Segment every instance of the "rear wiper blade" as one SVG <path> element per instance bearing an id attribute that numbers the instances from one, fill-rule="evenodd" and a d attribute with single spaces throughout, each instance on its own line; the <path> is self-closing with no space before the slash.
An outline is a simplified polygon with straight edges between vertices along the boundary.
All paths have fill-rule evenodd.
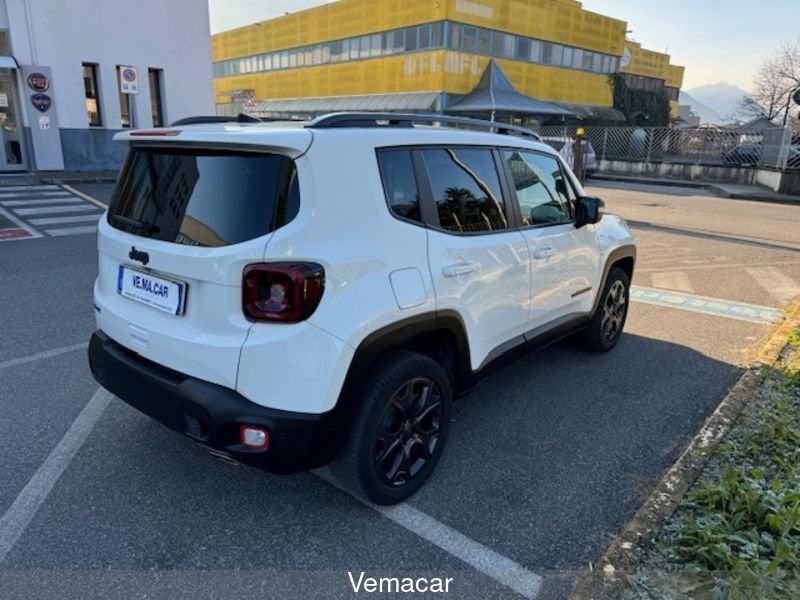
<path id="1" fill-rule="evenodd" d="M 142 221 L 135 219 L 119 215 L 111 215 L 111 218 L 117 221 L 133 227 L 140 231 L 143 231 L 149 233 L 157 233 L 161 230 L 157 225 L 150 223 L 146 223 Z"/>

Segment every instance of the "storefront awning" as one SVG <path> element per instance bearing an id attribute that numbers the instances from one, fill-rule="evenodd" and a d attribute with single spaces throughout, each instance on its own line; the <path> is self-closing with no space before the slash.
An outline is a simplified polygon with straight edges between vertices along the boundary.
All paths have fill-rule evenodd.
<path id="1" fill-rule="evenodd" d="M 254 114 L 318 114 L 347 111 L 370 112 L 436 112 L 440 94 L 435 92 L 426 92 L 422 93 L 407 93 L 372 95 L 310 98 L 266 100 L 259 103 L 250 112 Z"/>
<path id="2" fill-rule="evenodd" d="M 625 123 L 627 120 L 623 113 L 611 107 L 598 106 L 592 105 L 586 105 L 558 102 L 556 104 L 565 109 L 569 110 L 578 115 L 581 119 L 586 120 L 599 121 L 611 123 Z"/>
<path id="3" fill-rule="evenodd" d="M 487 114 L 524 116 L 559 117 L 581 118 L 576 113 L 554 103 L 546 102 L 517 92 L 510 81 L 492 58 L 486 68 L 478 84 L 470 93 L 454 102 L 446 108 L 446 113 L 471 114 Z"/>
<path id="4" fill-rule="evenodd" d="M 13 56 L 0 56 L 0 68 L 7 69 L 15 69 L 19 68 L 17 62 Z"/>

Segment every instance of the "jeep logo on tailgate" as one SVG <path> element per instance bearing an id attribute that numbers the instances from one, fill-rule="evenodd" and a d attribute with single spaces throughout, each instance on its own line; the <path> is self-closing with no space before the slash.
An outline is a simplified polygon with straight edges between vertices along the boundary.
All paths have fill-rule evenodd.
<path id="1" fill-rule="evenodd" d="M 149 255 L 147 252 L 139 251 L 134 247 L 132 247 L 128 255 L 131 260 L 140 261 L 143 265 L 147 265 L 149 262 Z"/>

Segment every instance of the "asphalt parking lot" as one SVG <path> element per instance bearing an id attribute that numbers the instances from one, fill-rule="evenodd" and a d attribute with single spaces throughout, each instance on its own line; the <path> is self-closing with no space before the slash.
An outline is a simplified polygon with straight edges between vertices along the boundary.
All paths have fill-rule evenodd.
<path id="1" fill-rule="evenodd" d="M 783 308 L 800 295 L 800 207 L 712 198 L 696 190 L 602 183 L 589 185 L 588 192 L 605 198 L 608 210 L 628 218 L 639 238 L 639 256 L 627 332 L 614 353 L 590 355 L 564 341 L 498 373 L 456 405 L 448 450 L 430 482 L 405 505 L 382 510 L 362 504 L 327 481 L 325 472 L 280 477 L 223 462 L 102 392 L 89 374 L 84 347 L 93 329 L 92 286 L 96 270 L 94 234 L 42 235 L 0 243 L 0 473 L 0 598 L 186 597 L 351 598 L 348 574 L 453 577 L 452 598 L 564 598 L 576 576 L 597 558 L 634 513 L 755 354 Z M 82 188 L 101 200 L 108 197 L 108 185 Z M 3 209 L 28 225 L 14 205 Z"/>

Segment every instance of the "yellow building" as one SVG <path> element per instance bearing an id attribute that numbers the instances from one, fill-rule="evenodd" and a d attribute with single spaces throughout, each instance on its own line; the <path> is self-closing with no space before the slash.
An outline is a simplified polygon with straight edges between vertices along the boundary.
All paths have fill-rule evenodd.
<path id="1" fill-rule="evenodd" d="M 251 107 L 266 113 L 317 113 L 335 110 L 378 110 L 441 111 L 475 87 L 490 60 L 494 59 L 520 93 L 575 109 L 581 116 L 609 116 L 613 101 L 609 75 L 618 71 L 627 47 L 634 58 L 624 71 L 679 84 L 677 71 L 672 72 L 667 55 L 665 68 L 650 70 L 647 52 L 625 40 L 626 22 L 587 11 L 577 0 L 341 0 L 318 7 L 214 35 L 212 39 L 215 99 L 219 112 L 228 113 Z"/>

